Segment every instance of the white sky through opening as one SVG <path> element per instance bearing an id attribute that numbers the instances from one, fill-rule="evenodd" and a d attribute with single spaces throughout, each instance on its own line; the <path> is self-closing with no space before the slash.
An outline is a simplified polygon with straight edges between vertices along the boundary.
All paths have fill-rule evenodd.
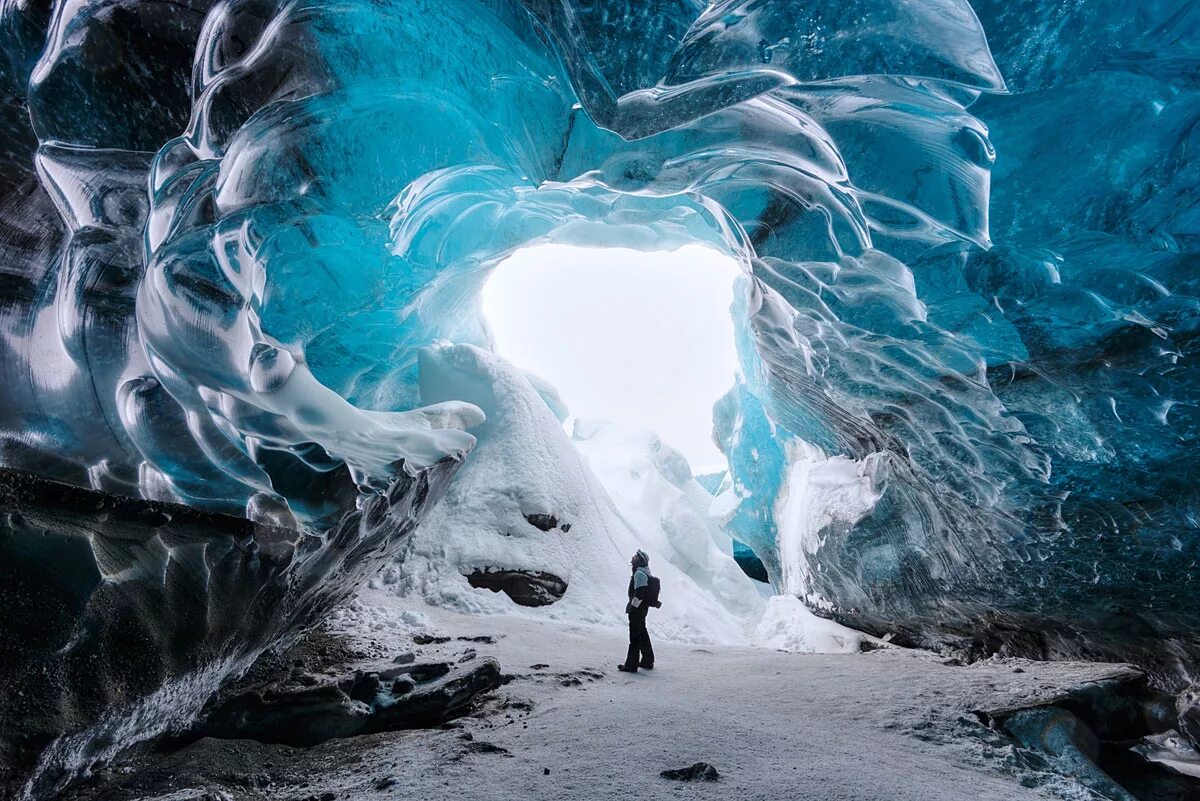
<path id="1" fill-rule="evenodd" d="M 538 375 L 555 385 L 574 418 L 604 418 L 627 427 L 652 429 L 667 443 L 684 454 L 697 474 L 725 467 L 725 459 L 712 441 L 712 406 L 732 385 L 738 368 L 730 308 L 734 282 L 741 272 L 735 260 L 711 248 L 692 244 L 673 251 L 646 252 L 622 248 L 593 248 L 550 244 L 521 249 L 498 265 L 482 290 L 482 311 L 492 331 L 496 351 L 514 364 Z"/>

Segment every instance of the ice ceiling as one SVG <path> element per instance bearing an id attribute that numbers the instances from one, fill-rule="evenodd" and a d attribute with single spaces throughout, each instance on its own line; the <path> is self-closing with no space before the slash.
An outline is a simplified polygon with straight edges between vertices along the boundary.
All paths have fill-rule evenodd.
<path id="1" fill-rule="evenodd" d="M 421 405 L 418 353 L 436 340 L 488 345 L 477 300 L 491 268 L 518 249 L 546 243 L 649 249 L 701 244 L 730 255 L 754 278 L 741 286 L 738 350 L 744 380 L 717 405 L 717 428 L 732 469 L 728 526 L 779 577 L 776 518 L 795 456 L 812 448 L 858 462 L 880 500 L 856 525 L 828 526 L 803 564 L 812 593 L 847 607 L 911 611 L 944 596 L 1033 605 L 1099 584 L 1116 604 L 1145 600 L 1147 584 L 1168 595 L 1190 582 L 1197 554 L 1197 245 L 1200 241 L 1197 6 L 1183 1 L 1062 3 L 881 0 L 436 0 L 75 1 L 45 4 L 3 1 L 0 37 L 4 361 L 0 378 L 3 463 L 94 486 L 240 513 L 289 515 L 321 526 L 338 513 L 348 492 L 377 492 L 397 469 L 467 452 L 478 413 L 470 404 Z M 1021 586 L 1000 590 L 995 571 L 1022 576 Z"/>

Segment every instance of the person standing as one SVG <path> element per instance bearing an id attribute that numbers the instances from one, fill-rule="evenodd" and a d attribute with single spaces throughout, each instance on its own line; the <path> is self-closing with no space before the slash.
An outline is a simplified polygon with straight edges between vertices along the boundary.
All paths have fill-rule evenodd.
<path id="1" fill-rule="evenodd" d="M 625 662 L 617 666 L 619 671 L 636 673 L 639 667 L 646 669 L 653 669 L 655 660 L 651 641 L 646 625 L 648 610 L 651 606 L 661 607 L 658 597 L 659 580 L 650 573 L 648 565 L 650 557 L 643 551 L 639 549 L 631 559 L 632 574 L 628 586 L 628 599 L 626 610 L 629 621 L 630 642 Z"/>

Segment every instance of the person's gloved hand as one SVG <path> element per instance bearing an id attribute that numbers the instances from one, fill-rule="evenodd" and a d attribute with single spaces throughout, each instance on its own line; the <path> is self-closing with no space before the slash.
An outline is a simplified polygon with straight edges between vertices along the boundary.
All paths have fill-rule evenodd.
<path id="1" fill-rule="evenodd" d="M 662 607 L 662 603 L 660 602 L 656 602 L 652 605 L 656 608 L 660 608 Z"/>

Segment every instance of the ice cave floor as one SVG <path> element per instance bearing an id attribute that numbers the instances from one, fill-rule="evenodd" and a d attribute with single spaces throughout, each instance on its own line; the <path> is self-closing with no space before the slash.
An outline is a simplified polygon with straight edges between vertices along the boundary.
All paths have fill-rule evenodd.
<path id="1" fill-rule="evenodd" d="M 465 616 L 426 606 L 417 611 L 391 596 L 367 589 L 351 608 L 338 614 L 307 646 L 333 661 L 357 660 L 365 668 L 416 650 L 419 659 L 498 659 L 508 680 L 468 715 L 436 729 L 372 734 L 301 748 L 245 740 L 201 739 L 173 752 L 143 753 L 109 766 L 71 794 L 74 799 L 181 801 L 261 799 L 284 801 L 373 801 L 377 799 L 594 799 L 617 798 L 782 799 L 869 801 L 1068 798 L 1093 797 L 1070 780 L 1030 769 L 1007 740 L 981 724 L 980 713 L 1047 703 L 1096 682 L 1129 682 L 1136 671 L 1119 665 L 990 660 L 966 666 L 932 654 L 891 648 L 853 655 L 793 654 L 746 647 L 712 647 L 660 642 L 657 670 L 628 676 L 614 670 L 625 648 L 622 631 L 504 616 Z M 714 783 L 668 781 L 659 772 L 702 761 L 714 765 L 722 778 Z"/>

